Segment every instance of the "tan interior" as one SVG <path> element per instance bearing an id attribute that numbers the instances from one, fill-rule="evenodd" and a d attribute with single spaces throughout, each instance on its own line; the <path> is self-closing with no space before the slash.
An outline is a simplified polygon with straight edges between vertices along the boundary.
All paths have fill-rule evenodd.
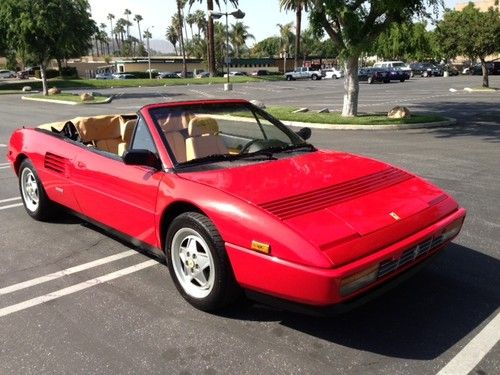
<path id="1" fill-rule="evenodd" d="M 180 115 L 176 114 L 170 114 L 166 120 L 161 125 L 161 127 L 178 163 L 179 162 L 186 162 L 186 130 L 190 122 L 194 117 L 193 115 L 187 112 L 185 112 Z"/>
<path id="2" fill-rule="evenodd" d="M 116 154 L 121 156 L 129 147 L 134 128 L 136 123 L 136 119 L 125 121 L 121 115 L 101 115 L 103 116 L 85 117 L 79 117 L 69 120 L 75 125 L 83 143 L 90 144 L 101 150 Z M 61 131 L 66 122 L 56 122 L 47 124 L 40 125 L 39 128 L 50 130 L 53 128 Z"/>
<path id="3" fill-rule="evenodd" d="M 210 117 L 197 117 L 190 120 L 188 127 L 188 137 L 186 140 L 186 160 L 188 161 L 197 158 L 208 156 L 214 154 L 225 154 L 229 152 L 223 142 L 222 138 L 218 135 L 219 130 L 218 125 L 216 120 Z"/>

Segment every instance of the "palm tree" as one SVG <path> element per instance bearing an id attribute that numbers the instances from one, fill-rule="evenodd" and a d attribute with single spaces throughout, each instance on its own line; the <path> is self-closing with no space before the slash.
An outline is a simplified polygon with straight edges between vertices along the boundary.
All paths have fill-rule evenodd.
<path id="1" fill-rule="evenodd" d="M 100 23 L 100 29 L 101 29 L 100 33 L 101 41 L 105 43 L 107 46 L 107 53 L 109 56 L 110 52 L 110 47 L 106 30 L 107 25 L 104 23 Z M 104 55 L 104 51 L 102 54 Z M 101 48 L 102 50 L 102 47 Z"/>
<path id="2" fill-rule="evenodd" d="M 200 38 L 202 31 L 206 37 L 208 23 L 206 17 L 205 12 L 201 10 L 196 10 L 194 14 L 196 20 L 195 22 L 197 26 L 198 32 L 197 34 Z"/>
<path id="3" fill-rule="evenodd" d="M 178 34 L 178 32 L 175 26 L 172 25 L 167 28 L 165 36 L 168 41 L 173 45 L 175 52 L 176 56 L 178 54 L 176 46 L 179 39 Z"/>
<path id="4" fill-rule="evenodd" d="M 127 22 L 127 20 L 121 18 L 117 20 L 114 31 L 117 44 L 118 48 L 119 49 L 123 48 L 124 39 L 124 35 L 126 32 L 125 26 Z M 118 35 L 120 35 L 120 40 L 119 42 Z"/>
<path id="5" fill-rule="evenodd" d="M 190 13 L 186 16 L 185 20 L 189 27 L 191 32 L 191 38 L 192 40 L 194 36 L 193 29 L 193 25 L 197 22 L 195 14 L 191 13 Z"/>
<path id="6" fill-rule="evenodd" d="M 281 50 L 280 52 L 283 51 L 288 53 L 295 37 L 292 31 L 293 27 L 293 23 L 289 23 L 285 24 L 277 24 L 277 25 L 280 30 Z"/>
<path id="7" fill-rule="evenodd" d="M 296 28 L 295 49 L 294 64 L 295 70 L 298 66 L 298 59 L 300 52 L 301 28 L 302 10 L 307 11 L 310 4 L 310 0 L 280 0 L 280 8 L 282 9 L 295 11 L 296 15 L 296 22 L 295 26 Z"/>
<path id="8" fill-rule="evenodd" d="M 214 75 L 216 71 L 215 50 L 214 25 L 213 19 L 210 17 L 208 17 L 207 31 L 208 47 L 209 54 L 208 52 L 209 69 L 210 75 Z M 207 10 L 209 14 L 214 8 L 214 2 L 220 8 L 220 4 L 219 0 L 206 0 L 207 4 Z M 234 7 L 238 7 L 238 0 L 224 0 L 225 3 L 230 2 Z M 201 3 L 205 0 L 188 0 L 190 9 L 195 2 Z"/>
<path id="9" fill-rule="evenodd" d="M 138 15 L 135 15 L 133 20 L 137 22 L 139 38 L 140 43 L 142 44 L 142 36 L 141 32 L 140 23 L 143 19 L 143 18 L 140 14 L 136 14 Z"/>
<path id="10" fill-rule="evenodd" d="M 107 17 L 107 18 L 110 22 L 110 34 L 111 44 L 113 41 L 113 22 L 112 20 L 116 17 L 113 14 L 109 13 Z"/>
<path id="11" fill-rule="evenodd" d="M 187 74 L 186 55 L 183 33 L 182 29 L 183 21 L 182 11 L 184 7 L 185 3 L 185 0 L 176 0 L 177 6 L 178 28 L 178 32 L 180 39 L 180 46 L 182 53 L 183 68 L 182 73 L 182 77 L 186 78 Z"/>
<path id="12" fill-rule="evenodd" d="M 126 25 L 126 30 L 127 40 L 130 36 L 130 30 L 129 28 L 131 24 L 129 20 L 129 15 L 133 14 L 132 13 L 129 9 L 125 9 L 124 14 L 126 17 L 128 23 Z"/>
<path id="13" fill-rule="evenodd" d="M 231 43 L 233 47 L 235 58 L 239 58 L 242 47 L 245 47 L 247 39 L 256 39 L 253 35 L 248 32 L 249 27 L 241 22 L 237 21 L 235 24 L 231 25 L 230 35 Z"/>

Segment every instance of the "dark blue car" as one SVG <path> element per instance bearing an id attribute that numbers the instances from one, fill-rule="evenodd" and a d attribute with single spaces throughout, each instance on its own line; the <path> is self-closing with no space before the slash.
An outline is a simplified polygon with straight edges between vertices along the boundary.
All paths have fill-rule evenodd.
<path id="1" fill-rule="evenodd" d="M 392 82 L 392 80 L 397 80 L 401 82 L 403 82 L 406 80 L 410 79 L 410 76 L 408 72 L 404 71 L 399 68 L 388 68 L 388 72 L 389 78 Z"/>

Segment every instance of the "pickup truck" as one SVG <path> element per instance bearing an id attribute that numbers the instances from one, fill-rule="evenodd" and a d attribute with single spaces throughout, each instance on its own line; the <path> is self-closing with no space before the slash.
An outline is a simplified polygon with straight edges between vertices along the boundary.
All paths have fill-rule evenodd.
<path id="1" fill-rule="evenodd" d="M 317 80 L 321 79 L 326 76 L 325 75 L 325 74 L 321 69 L 313 67 L 303 67 L 293 70 L 295 71 L 287 72 L 285 74 L 285 79 L 289 81 L 293 80 L 302 79 L 308 79 Z"/>

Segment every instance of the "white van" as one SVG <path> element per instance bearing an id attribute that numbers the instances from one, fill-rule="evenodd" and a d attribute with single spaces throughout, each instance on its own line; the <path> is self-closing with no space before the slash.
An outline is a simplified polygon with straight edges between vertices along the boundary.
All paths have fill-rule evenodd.
<path id="1" fill-rule="evenodd" d="M 406 71 L 410 76 L 411 78 L 412 74 L 412 71 L 410 67 L 402 61 L 384 61 L 380 62 L 376 62 L 373 66 L 375 68 L 395 68 L 403 70 L 401 71 Z"/>

